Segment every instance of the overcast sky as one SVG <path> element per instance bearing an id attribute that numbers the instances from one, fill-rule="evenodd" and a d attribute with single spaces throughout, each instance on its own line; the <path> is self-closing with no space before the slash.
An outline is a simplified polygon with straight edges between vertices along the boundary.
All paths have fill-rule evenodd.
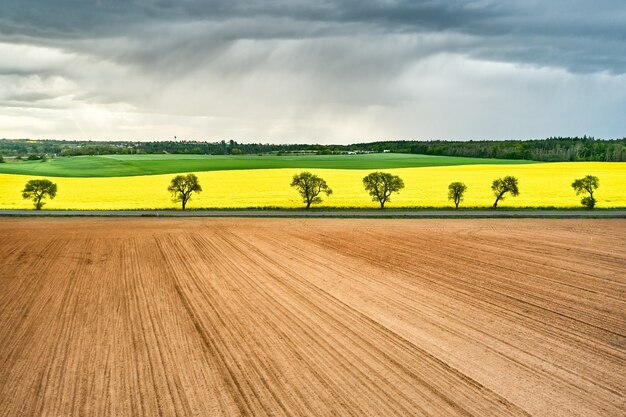
<path id="1" fill-rule="evenodd" d="M 345 143 L 385 139 L 523 139 L 586 134 L 604 138 L 626 137 L 626 2 L 622 0 L 474 0 L 266 0 L 1 0 L 0 15 L 0 137 L 135 140 L 198 139 L 234 139 L 239 141 Z"/>

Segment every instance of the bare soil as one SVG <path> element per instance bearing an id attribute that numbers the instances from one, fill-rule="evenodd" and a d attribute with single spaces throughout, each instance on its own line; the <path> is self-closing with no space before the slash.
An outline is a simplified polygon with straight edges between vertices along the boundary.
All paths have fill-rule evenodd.
<path id="1" fill-rule="evenodd" d="M 626 220 L 465 219 L 461 220 L 277 219 L 0 219 L 0 416 L 426 416 L 624 416 L 626 407 Z"/>

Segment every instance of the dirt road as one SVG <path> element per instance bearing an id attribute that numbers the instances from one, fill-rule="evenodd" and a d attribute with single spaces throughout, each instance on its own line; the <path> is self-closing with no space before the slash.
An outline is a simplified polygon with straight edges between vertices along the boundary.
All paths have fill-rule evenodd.
<path id="1" fill-rule="evenodd" d="M 0 210 L 0 216 L 13 217 L 243 217 L 266 218 L 626 218 L 626 210 L 390 210 L 385 210 L 224 210 L 72 210 Z"/>
<path id="2" fill-rule="evenodd" d="M 618 219 L 475 219 L 449 220 L 287 219 L 220 219 L 0 218 L 0 416 L 406 416 L 624 416 L 626 407 L 626 221 Z"/>

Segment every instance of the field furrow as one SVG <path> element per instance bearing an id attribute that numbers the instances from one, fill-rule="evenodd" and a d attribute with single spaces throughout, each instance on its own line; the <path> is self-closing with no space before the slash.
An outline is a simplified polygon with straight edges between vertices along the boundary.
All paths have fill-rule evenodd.
<path id="1" fill-rule="evenodd" d="M 34 219 L 0 219 L 0 416 L 407 416 L 623 416 L 626 412 L 626 222 L 619 220 L 496 220 L 218 219 Z"/>

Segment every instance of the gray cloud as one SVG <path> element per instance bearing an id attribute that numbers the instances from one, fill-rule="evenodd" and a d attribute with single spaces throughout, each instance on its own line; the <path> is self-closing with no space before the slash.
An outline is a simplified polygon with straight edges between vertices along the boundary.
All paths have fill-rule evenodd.
<path id="1" fill-rule="evenodd" d="M 453 32 L 479 37 L 480 43 L 467 51 L 471 54 L 494 59 L 558 66 L 574 71 L 591 72 L 604 70 L 617 73 L 626 72 L 626 6 L 622 0 L 600 0 L 592 3 L 586 0 L 553 0 L 549 2 L 534 0 L 499 1 L 485 0 L 466 1 L 456 0 L 423 1 L 409 0 L 354 0 L 313 2 L 298 0 L 259 1 L 197 0 L 139 0 L 130 2 L 125 0 L 77 0 L 37 1 L 5 0 L 0 21 L 0 34 L 50 39 L 85 39 L 141 36 L 152 30 L 189 24 L 195 32 L 204 27 L 204 35 L 211 36 L 214 42 L 225 42 L 239 39 L 296 38 L 320 37 L 341 33 L 354 35 L 396 33 Z M 167 34 L 184 40 L 190 33 L 182 32 Z"/>
<path id="2" fill-rule="evenodd" d="M 0 61 L 0 118 L 0 136 L 16 135 L 40 117 L 45 128 L 54 127 L 56 135 L 109 137 L 127 134 L 166 138 L 180 130 L 197 137 L 212 135 L 289 140 L 350 141 L 365 137 L 434 137 L 481 138 L 545 136 L 555 134 L 623 135 L 626 124 L 614 106 L 626 108 L 626 7 L 622 0 L 556 0 L 472 1 L 358 0 L 312 2 L 301 0 L 248 1 L 154 0 L 80 0 L 34 1 L 4 0 L 0 17 L 0 55 L 10 58 Z M 109 128 L 96 120 L 115 123 Z"/>

